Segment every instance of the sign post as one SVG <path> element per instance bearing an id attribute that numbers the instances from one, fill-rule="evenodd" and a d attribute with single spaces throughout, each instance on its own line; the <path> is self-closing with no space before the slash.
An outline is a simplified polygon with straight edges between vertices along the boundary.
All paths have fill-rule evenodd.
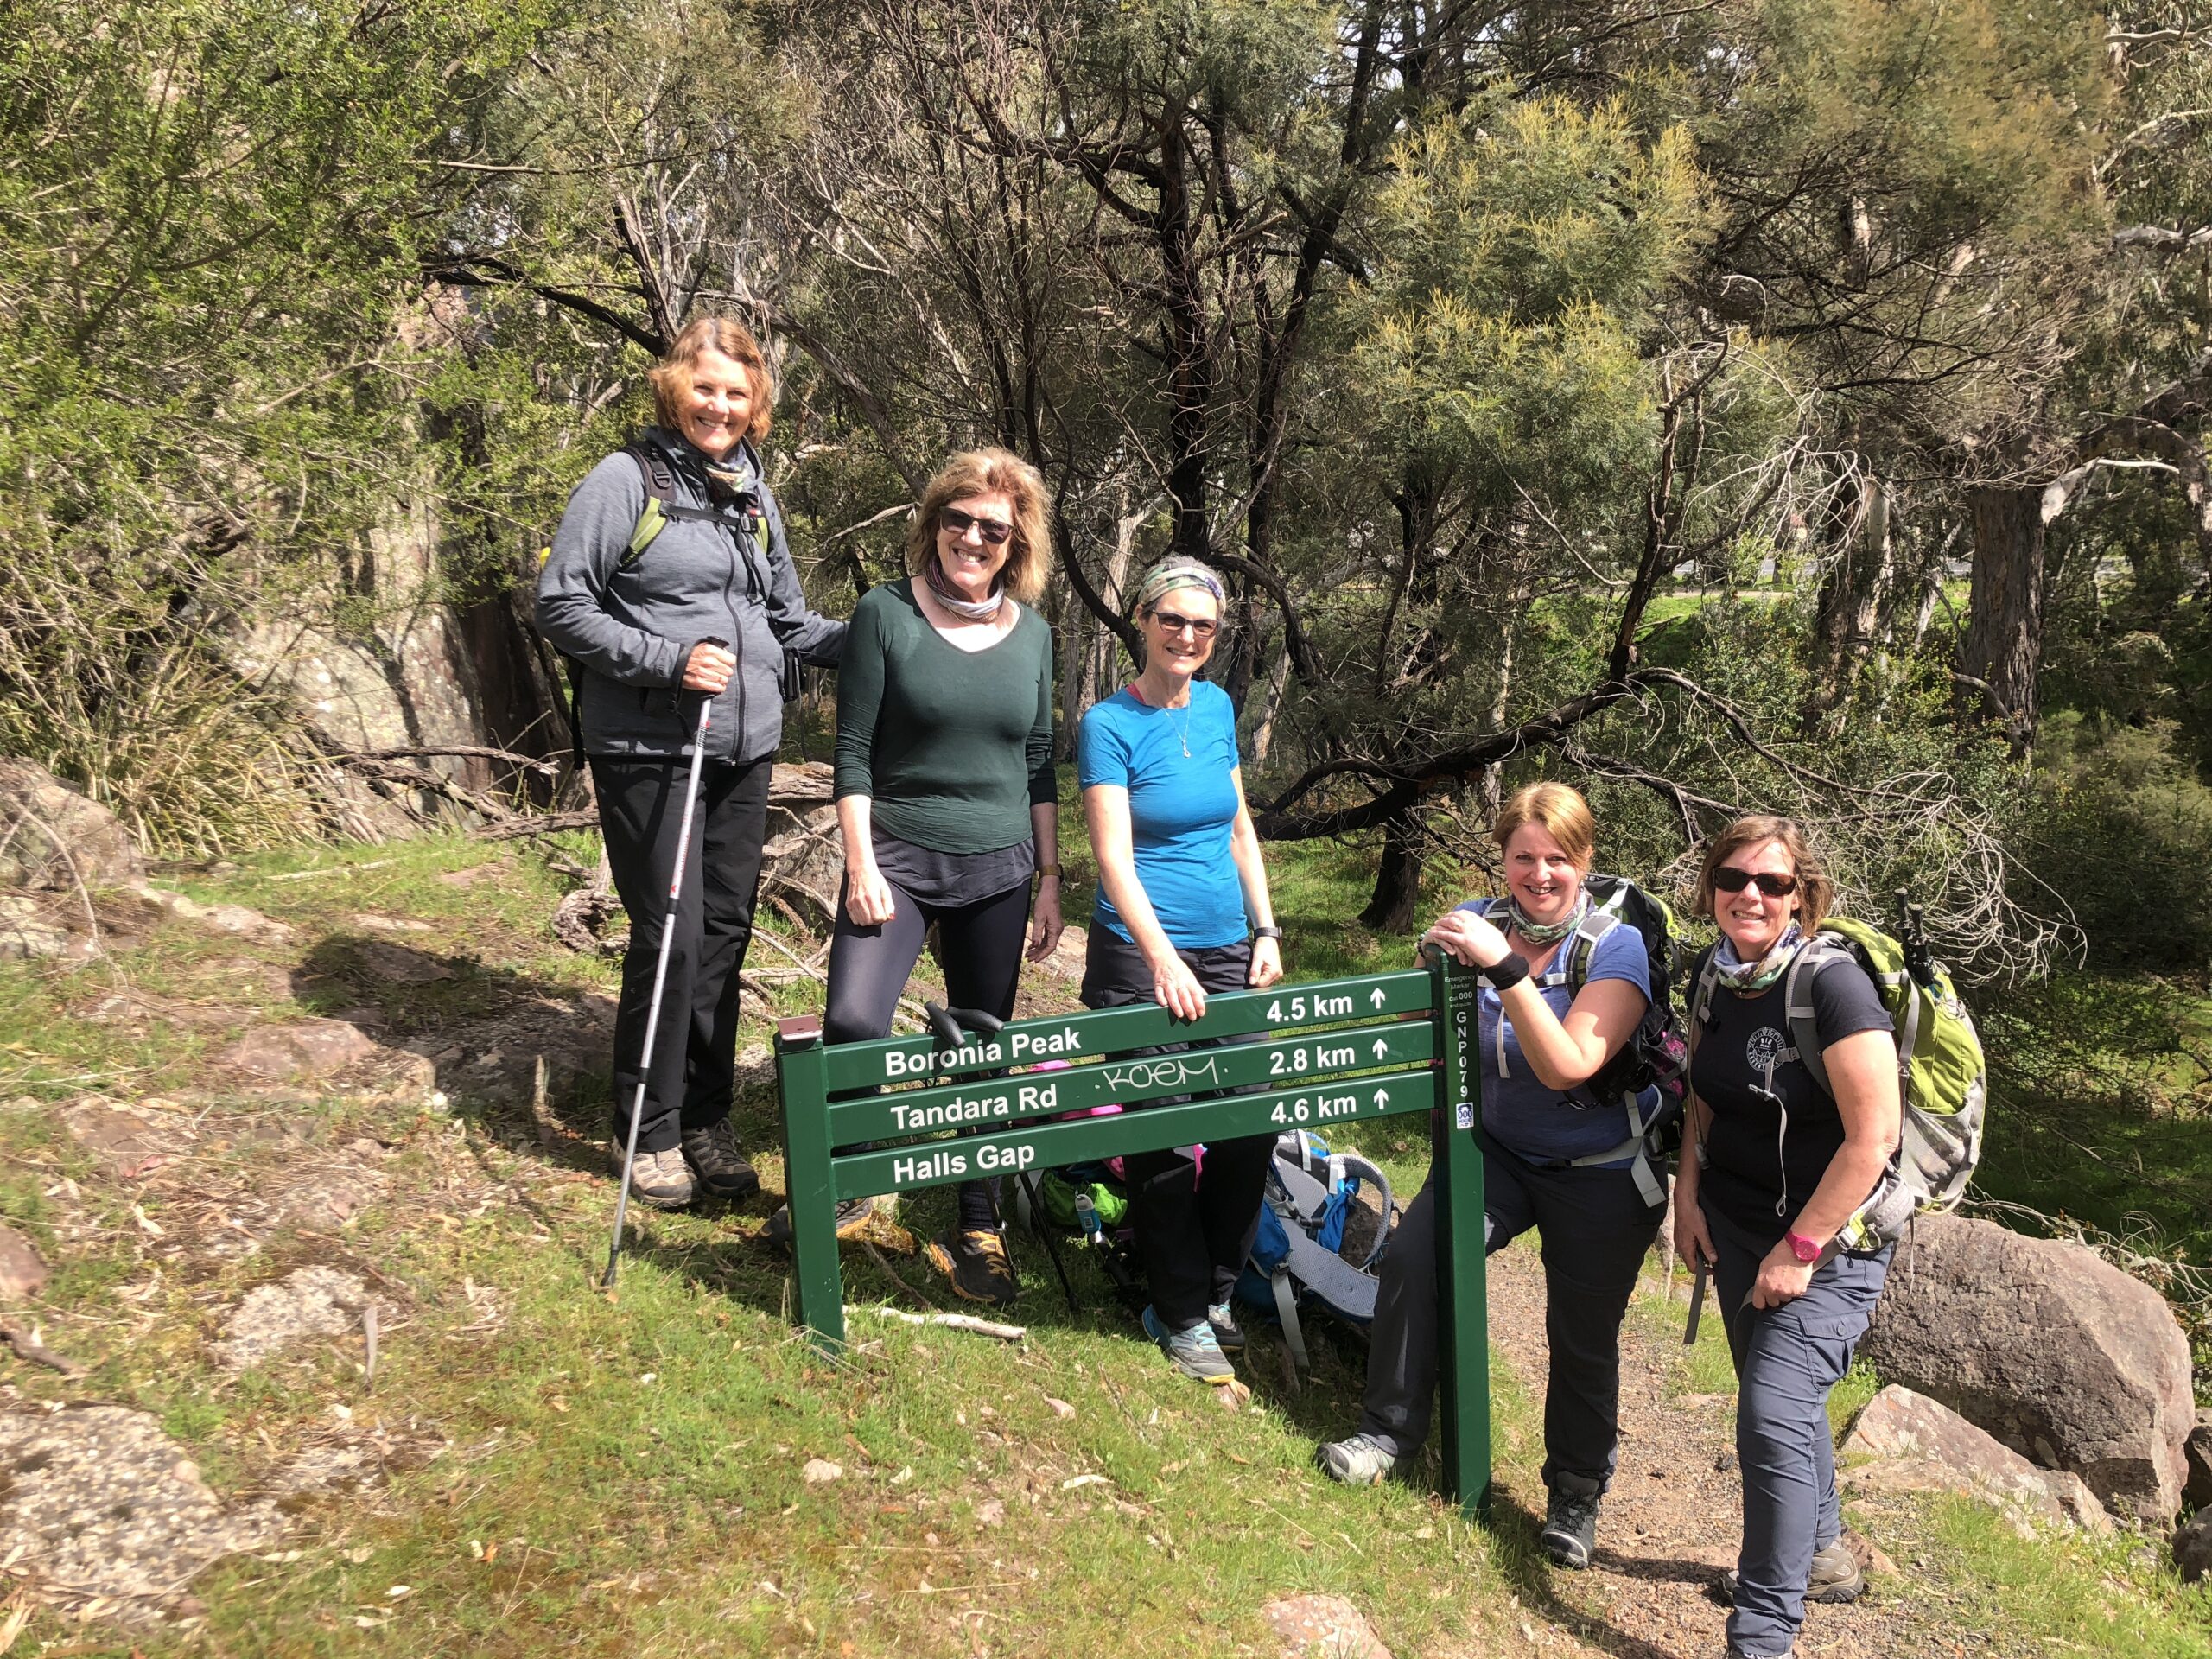
<path id="1" fill-rule="evenodd" d="M 1357 1122 L 1442 1107 L 1445 1125 L 1471 1126 L 1479 1071 L 1474 1061 L 1473 976 L 1446 960 L 1430 968 L 1210 997 L 1202 1020 L 1179 1022 L 1157 1006 L 1142 1005 L 1020 1021 L 944 1052 L 928 1034 L 828 1047 L 813 1018 L 782 1021 L 776 1043 L 795 1256 L 798 1319 L 826 1349 L 842 1344 L 845 1319 L 833 1211 L 838 1200 L 1167 1147 L 1300 1128 L 1327 1130 Z M 1471 1514 L 1488 1503 L 1490 1452 L 1481 1153 L 1472 1135 L 1446 1128 L 1436 1173 L 1446 1483 Z M 1092 1117 L 1088 1109 L 1112 1102 L 1128 1110 Z"/>

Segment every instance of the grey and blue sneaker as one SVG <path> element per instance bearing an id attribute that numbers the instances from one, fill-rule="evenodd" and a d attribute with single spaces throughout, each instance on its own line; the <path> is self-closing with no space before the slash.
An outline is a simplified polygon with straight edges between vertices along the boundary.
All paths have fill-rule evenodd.
<path id="1" fill-rule="evenodd" d="M 1592 1559 L 1602 1488 L 1598 1482 L 1562 1471 L 1556 1476 L 1549 1495 L 1547 1518 L 1539 1538 L 1546 1554 L 1556 1566 L 1578 1570 L 1588 1567 Z"/>
<path id="2" fill-rule="evenodd" d="M 1232 1305 L 1226 1303 L 1208 1306 L 1207 1320 L 1213 1332 L 1217 1343 L 1224 1352 L 1242 1351 L 1246 1346 L 1245 1335 L 1236 1320 Z"/>
<path id="3" fill-rule="evenodd" d="M 1334 1481 L 1356 1486 L 1379 1484 L 1394 1475 L 1402 1461 L 1390 1444 L 1369 1434 L 1357 1433 L 1342 1441 L 1323 1444 L 1317 1449 L 1315 1461 Z"/>
<path id="4" fill-rule="evenodd" d="M 1863 1570 L 1846 1541 L 1840 1537 L 1830 1545 L 1816 1552 L 1811 1560 L 1805 1599 L 1809 1603 L 1847 1604 L 1856 1601 L 1864 1592 L 1866 1583 Z M 1715 1598 L 1726 1605 L 1733 1605 L 1738 1585 L 1738 1573 L 1733 1567 L 1723 1569 L 1714 1586 Z"/>
<path id="5" fill-rule="evenodd" d="M 1143 1311 L 1141 1320 L 1144 1330 L 1184 1375 L 1211 1385 L 1224 1385 L 1235 1381 L 1234 1369 L 1224 1355 L 1211 1323 L 1202 1320 L 1186 1330 L 1169 1331 L 1149 1304 Z"/>

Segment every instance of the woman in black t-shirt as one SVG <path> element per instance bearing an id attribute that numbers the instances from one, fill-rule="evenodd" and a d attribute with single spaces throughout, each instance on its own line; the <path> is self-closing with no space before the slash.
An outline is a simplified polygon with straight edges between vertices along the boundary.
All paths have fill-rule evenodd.
<path id="1" fill-rule="evenodd" d="M 1684 1259 L 1712 1268 L 1739 1382 L 1737 1444 L 1744 1479 L 1744 1537 L 1738 1568 L 1721 1586 L 1734 1603 L 1727 1630 L 1731 1659 L 1789 1659 L 1807 1600 L 1849 1601 L 1860 1592 L 1861 1572 L 1842 1541 L 1826 1403 L 1875 1306 L 1891 1253 L 1846 1250 L 1838 1236 L 1882 1176 L 1899 1141 L 1899 1076 L 1891 1024 L 1870 978 L 1849 958 L 1835 954 L 1814 969 L 1809 997 L 1832 1096 L 1802 1062 L 1784 1007 L 1783 985 L 1791 963 L 1829 910 L 1834 890 L 1796 824 L 1784 817 L 1748 817 L 1733 823 L 1707 850 L 1694 903 L 1723 935 L 1707 963 L 1714 982 L 1692 1031 L 1690 1134 L 1695 1156 L 1683 1158 L 1675 1192 L 1675 1243 Z"/>

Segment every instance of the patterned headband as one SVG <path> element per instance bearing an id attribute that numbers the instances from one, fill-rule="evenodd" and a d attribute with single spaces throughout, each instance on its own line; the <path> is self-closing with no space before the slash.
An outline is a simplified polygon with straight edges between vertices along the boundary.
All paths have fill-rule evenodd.
<path id="1" fill-rule="evenodd" d="M 1194 559 L 1177 558 L 1163 562 L 1147 575 L 1138 591 L 1135 608 L 1140 613 L 1148 611 L 1165 594 L 1184 588 L 1199 588 L 1211 594 L 1217 601 L 1225 603 L 1225 594 L 1220 580 L 1210 569 Z"/>

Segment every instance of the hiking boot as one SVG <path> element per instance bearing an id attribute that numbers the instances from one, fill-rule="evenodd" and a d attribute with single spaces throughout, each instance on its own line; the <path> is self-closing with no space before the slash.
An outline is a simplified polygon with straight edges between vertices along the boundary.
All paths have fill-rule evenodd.
<path id="1" fill-rule="evenodd" d="M 1731 1643 L 1726 1649 L 1726 1659 L 1795 1659 L 1796 1649 L 1794 1646 L 1774 1655 L 1754 1656 Z"/>
<path id="2" fill-rule="evenodd" d="M 696 1191 L 691 1170 L 680 1148 L 671 1147 L 656 1153 L 639 1148 L 631 1171 L 631 1191 L 639 1200 L 658 1208 L 677 1209 L 691 1204 Z M 625 1147 L 620 1141 L 610 1144 L 610 1161 L 619 1179 L 624 1164 Z"/>
<path id="3" fill-rule="evenodd" d="M 1832 1604 L 1847 1604 L 1856 1601 L 1865 1591 L 1864 1570 L 1845 1541 L 1841 1537 L 1813 1555 L 1806 1593 L 1806 1601 Z M 1723 1569 L 1714 1586 L 1715 1596 L 1723 1605 L 1733 1605 L 1738 1584 L 1738 1572 L 1733 1568 Z"/>
<path id="4" fill-rule="evenodd" d="M 1147 1306 L 1141 1317 L 1145 1333 L 1159 1344 L 1179 1370 L 1195 1380 L 1212 1385 L 1224 1385 L 1235 1381 L 1235 1370 L 1223 1354 L 1211 1325 L 1205 1319 L 1184 1331 L 1168 1331 L 1152 1306 Z"/>
<path id="5" fill-rule="evenodd" d="M 838 1201 L 834 1207 L 836 1237 L 842 1241 L 849 1241 L 862 1236 L 880 1207 L 888 1209 L 887 1202 L 874 1197 L 860 1197 Z M 762 1235 L 768 1242 L 789 1248 L 793 1232 L 789 1204 L 779 1207 L 770 1217 Z"/>
<path id="6" fill-rule="evenodd" d="M 1342 1441 L 1322 1444 L 1317 1450 L 1315 1459 L 1319 1467 L 1335 1481 L 1351 1485 L 1379 1484 L 1396 1471 L 1402 1460 L 1389 1444 L 1368 1434 L 1356 1434 Z"/>
<path id="7" fill-rule="evenodd" d="M 760 1187 L 758 1174 L 742 1155 L 732 1125 L 727 1116 L 706 1127 L 683 1133 L 680 1149 L 695 1176 L 698 1186 L 706 1196 L 728 1200 L 741 1200 L 753 1195 Z"/>
<path id="8" fill-rule="evenodd" d="M 996 1229 L 954 1227 L 931 1239 L 924 1249 L 929 1262 L 949 1279 L 956 1294 L 966 1300 L 1001 1306 L 1011 1306 L 1018 1297 L 1019 1287 L 1000 1231 Z"/>
<path id="9" fill-rule="evenodd" d="M 1559 1567 L 1578 1570 L 1588 1567 L 1593 1551 L 1601 1490 L 1598 1483 L 1570 1474 L 1560 1473 L 1550 1492 L 1546 1522 L 1540 1535 L 1540 1541 L 1548 1558 Z"/>
<path id="10" fill-rule="evenodd" d="M 1233 1307 L 1228 1303 L 1210 1306 L 1207 1311 L 1207 1320 L 1211 1328 L 1217 1344 L 1225 1352 L 1242 1351 L 1246 1346 L 1245 1335 L 1236 1320 Z"/>

